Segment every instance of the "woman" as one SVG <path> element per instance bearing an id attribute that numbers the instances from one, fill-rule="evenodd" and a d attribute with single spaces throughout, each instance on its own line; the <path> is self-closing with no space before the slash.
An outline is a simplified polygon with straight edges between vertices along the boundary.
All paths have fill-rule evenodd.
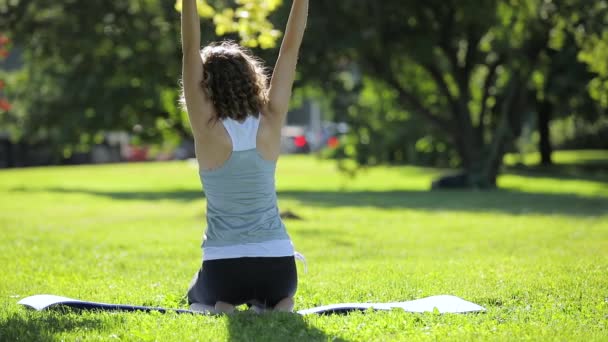
<path id="1" fill-rule="evenodd" d="M 195 0 L 183 0 L 182 12 L 183 84 L 183 97 L 193 132 L 200 176 L 207 200 L 207 228 L 203 245 L 203 264 L 188 290 L 188 299 L 192 309 L 211 313 L 231 313 L 236 305 L 248 304 L 260 309 L 271 309 L 281 311 L 293 311 L 297 279 L 293 246 L 278 213 L 274 176 L 280 150 L 281 128 L 286 117 L 294 79 L 297 59 L 307 20 L 308 0 L 294 0 L 277 61 L 269 86 L 261 63 L 244 48 L 229 42 L 209 45 L 200 51 L 200 23 Z"/>

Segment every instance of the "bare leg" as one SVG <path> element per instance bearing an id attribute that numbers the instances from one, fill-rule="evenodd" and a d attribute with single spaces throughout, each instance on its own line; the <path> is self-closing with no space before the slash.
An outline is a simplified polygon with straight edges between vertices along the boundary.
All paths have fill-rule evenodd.
<path id="1" fill-rule="evenodd" d="M 223 313 L 230 314 L 234 312 L 235 307 L 232 305 L 228 303 L 220 301 L 216 302 L 216 303 L 214 308 L 216 313 Z"/>
<path id="2" fill-rule="evenodd" d="M 293 297 L 286 297 L 277 303 L 274 307 L 274 311 L 285 312 L 291 312 L 293 311 L 294 303 Z"/>

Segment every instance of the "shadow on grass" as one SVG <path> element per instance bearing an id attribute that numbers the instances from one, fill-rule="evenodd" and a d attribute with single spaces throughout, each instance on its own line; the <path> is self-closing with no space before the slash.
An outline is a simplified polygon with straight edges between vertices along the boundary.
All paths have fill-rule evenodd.
<path id="1" fill-rule="evenodd" d="M 85 316 L 78 314 L 74 314 L 51 312 L 33 312 L 14 313 L 7 317 L 0 319 L 0 341 L 35 341 L 46 342 L 59 340 L 58 334 L 80 332 L 81 338 L 94 331 L 102 331 L 107 325 L 107 320 L 93 316 Z M 227 316 L 229 339 L 231 341 L 339 341 L 348 341 L 335 336 L 330 336 L 306 322 L 302 316 L 298 314 L 277 313 L 269 314 L 255 314 L 247 312 L 242 312 Z"/>
<path id="2" fill-rule="evenodd" d="M 323 341 L 348 341 L 335 336 L 328 336 L 326 333 L 307 323 L 301 315 L 297 314 L 280 313 L 264 314 L 254 314 L 246 312 L 242 312 L 228 316 L 228 329 L 230 341 Z"/>
<path id="3" fill-rule="evenodd" d="M 556 193 L 537 193 L 508 190 L 473 191 L 464 190 L 434 191 L 401 190 L 387 191 L 326 191 L 304 190 L 284 190 L 278 192 L 279 199 L 295 200 L 301 202 L 303 206 L 313 206 L 327 208 L 352 207 L 370 207 L 386 209 L 409 209 L 433 211 L 499 212 L 513 214 L 555 214 L 575 216 L 602 215 L 608 214 L 608 197 L 585 197 L 572 194 Z M 49 192 L 61 194 L 84 194 L 111 198 L 118 200 L 134 200 L 155 201 L 159 200 L 182 201 L 190 201 L 204 198 L 203 192 L 198 190 L 152 191 L 104 191 L 85 189 L 53 188 L 30 189 L 26 188 L 17 188 L 10 190 L 16 192 Z M 296 212 L 297 208 L 288 208 Z"/>
<path id="4" fill-rule="evenodd" d="M 97 319 L 89 316 L 73 315 L 63 315 L 55 313 L 43 312 L 27 312 L 22 314 L 18 313 L 13 313 L 8 317 L 0 319 L 0 341 L 55 341 L 59 339 L 55 336 L 64 332 L 77 331 L 75 330 L 86 331 L 99 330 L 103 329 L 104 323 L 101 319 Z"/>
<path id="5" fill-rule="evenodd" d="M 593 198 L 567 194 L 534 193 L 503 190 L 485 191 L 409 191 L 405 190 L 391 191 L 353 191 L 349 192 L 331 191 L 301 191 L 279 191 L 279 199 L 291 199 L 299 201 L 308 206 L 337 207 L 371 207 L 389 209 L 411 209 L 432 211 L 502 212 L 512 214 L 555 214 L 577 216 L 597 215 L 608 214 L 608 198 Z"/>
<path id="6" fill-rule="evenodd" d="M 204 199 L 206 194 L 201 190 L 190 190 L 158 191 L 105 191 L 82 188 L 62 188 L 58 187 L 50 188 L 35 188 L 20 187 L 8 190 L 11 192 L 48 192 L 62 194 L 83 194 L 109 198 L 119 200 L 141 200 L 150 201 L 161 200 L 184 201 L 190 201 Z"/>

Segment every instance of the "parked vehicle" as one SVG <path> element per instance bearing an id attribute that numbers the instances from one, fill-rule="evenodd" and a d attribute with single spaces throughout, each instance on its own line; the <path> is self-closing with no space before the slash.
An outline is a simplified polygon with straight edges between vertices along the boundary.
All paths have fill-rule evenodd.
<path id="1" fill-rule="evenodd" d="M 344 123 L 323 122 L 321 126 L 320 130 L 315 131 L 307 126 L 299 125 L 290 125 L 284 126 L 282 130 L 281 149 L 282 153 L 306 153 L 315 152 L 325 148 L 335 148 L 339 146 L 340 142 L 340 137 L 348 131 L 348 126 Z"/>
<path id="2" fill-rule="evenodd" d="M 342 136 L 348 132 L 348 124 L 344 123 L 324 122 L 322 126 L 322 144 L 321 142 L 322 147 L 336 148 L 340 145 L 340 141 Z"/>
<path id="3" fill-rule="evenodd" d="M 308 153 L 311 151 L 309 141 L 308 132 L 306 126 L 284 126 L 281 131 L 281 152 L 289 154 L 298 153 Z"/>

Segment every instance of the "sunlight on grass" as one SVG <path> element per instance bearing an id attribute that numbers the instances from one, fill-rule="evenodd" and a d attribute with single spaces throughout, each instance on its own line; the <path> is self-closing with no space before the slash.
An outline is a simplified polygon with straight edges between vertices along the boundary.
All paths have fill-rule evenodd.
<path id="1" fill-rule="evenodd" d="M 378 167 L 361 172 L 352 180 L 339 173 L 334 163 L 307 156 L 286 156 L 279 163 L 277 185 L 280 209 L 293 211 L 303 219 L 285 221 L 296 248 L 307 256 L 309 273 L 300 272 L 296 309 L 337 302 L 400 301 L 440 294 L 453 294 L 487 307 L 488 313 L 477 315 L 417 315 L 400 312 L 357 313 L 346 316 L 304 317 L 277 314 L 260 316 L 244 313 L 228 317 L 146 314 L 30 312 L 15 304 L 21 298 L 35 294 L 48 293 L 99 301 L 173 307 L 185 307 L 184 296 L 189 281 L 200 264 L 200 246 L 205 217 L 205 200 L 195 167 L 189 162 L 41 168 L 0 171 L 0 262 L 3 266 L 3 278 L 0 284 L 0 340 L 253 340 L 433 340 L 456 339 L 606 340 L 607 335 L 608 241 L 608 189 L 605 181 L 590 177 L 559 177 L 542 174 L 508 173 L 499 178 L 499 191 L 429 191 L 430 183 L 442 170 L 408 167 Z M 556 154 L 556 160 L 573 160 Z"/>
<path id="2" fill-rule="evenodd" d="M 557 164 L 573 164 L 582 163 L 580 164 L 599 162 L 608 163 L 608 151 L 602 150 L 577 150 L 575 151 L 558 151 L 552 155 L 553 162 Z M 526 165 L 535 165 L 540 163 L 541 157 L 539 152 L 526 154 L 522 156 L 518 154 L 510 154 L 506 155 L 504 160 L 506 165 L 513 165 L 519 162 L 521 162 Z"/>
<path id="3" fill-rule="evenodd" d="M 505 175 L 499 178 L 498 184 L 499 188 L 526 192 L 554 194 L 571 194 L 580 196 L 595 197 L 593 196 L 608 197 L 608 183 L 588 180 L 570 179 L 563 179 L 557 180 L 548 176 L 542 177 L 534 177 L 534 178 L 518 175 Z"/>

